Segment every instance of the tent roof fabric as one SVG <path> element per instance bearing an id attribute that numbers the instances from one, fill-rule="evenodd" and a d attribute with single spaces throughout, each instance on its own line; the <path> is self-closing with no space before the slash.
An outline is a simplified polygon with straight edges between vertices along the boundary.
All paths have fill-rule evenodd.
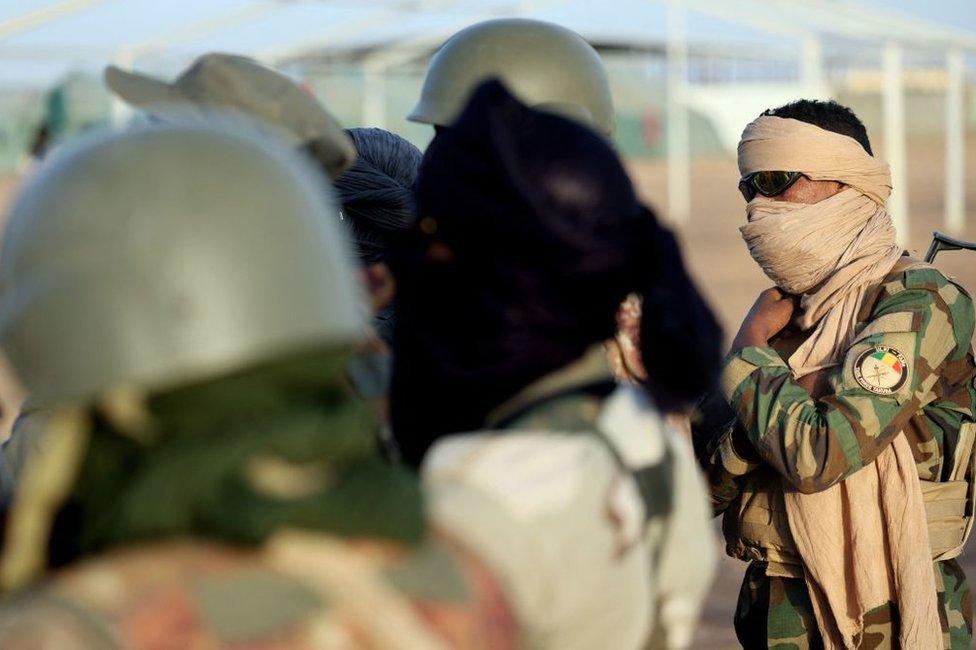
<path id="1" fill-rule="evenodd" d="M 161 73 L 173 72 L 195 56 L 208 51 L 231 51 L 278 63 L 314 55 L 364 52 L 401 47 L 407 52 L 428 53 L 453 32 L 478 20 L 504 16 L 521 16 L 553 21 L 575 30 L 595 44 L 653 50 L 662 49 L 666 43 L 669 5 L 687 9 L 686 31 L 689 47 L 708 45 L 710 50 L 770 52 L 770 56 L 795 47 L 800 38 L 816 36 L 852 43 L 900 42 L 908 47 L 976 52 L 976 31 L 929 21 L 889 8 L 839 0 L 647 0 L 616 0 L 612 3 L 595 3 L 589 0 L 345 0 L 172 0 L 165 3 L 149 0 L 0 0 L 0 83 L 37 78 L 38 85 L 52 80 L 40 78 L 70 68 L 97 69 L 111 60 Z M 13 77 L 6 70 L 18 67 Z"/>

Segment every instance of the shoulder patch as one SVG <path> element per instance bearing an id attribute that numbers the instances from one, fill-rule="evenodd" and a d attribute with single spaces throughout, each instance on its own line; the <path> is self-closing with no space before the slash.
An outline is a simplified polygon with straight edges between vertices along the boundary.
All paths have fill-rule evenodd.
<path id="1" fill-rule="evenodd" d="M 853 371 L 855 380 L 861 387 L 870 392 L 879 395 L 890 395 L 896 393 L 905 383 L 909 376 L 909 368 L 905 357 L 900 351 L 893 347 L 885 345 L 875 345 L 861 353 L 855 361 Z"/>

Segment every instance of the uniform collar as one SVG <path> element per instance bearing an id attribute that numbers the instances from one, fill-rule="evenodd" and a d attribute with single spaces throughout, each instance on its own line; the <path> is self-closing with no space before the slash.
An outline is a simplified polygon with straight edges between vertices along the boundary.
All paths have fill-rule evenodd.
<path id="1" fill-rule="evenodd" d="M 582 356 L 575 361 L 531 383 L 512 397 L 491 411 L 486 418 L 485 424 L 488 429 L 500 428 L 503 423 L 526 411 L 533 406 L 556 396 L 568 393 L 594 385 L 613 381 L 611 372 L 604 347 L 602 343 L 590 347 Z"/>

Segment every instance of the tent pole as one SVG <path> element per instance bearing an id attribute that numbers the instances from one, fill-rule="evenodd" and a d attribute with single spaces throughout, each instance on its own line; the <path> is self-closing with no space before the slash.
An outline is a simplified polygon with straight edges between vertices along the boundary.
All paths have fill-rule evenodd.
<path id="1" fill-rule="evenodd" d="M 690 138 L 687 105 L 688 65 L 686 31 L 686 8 L 684 0 L 669 0 L 667 8 L 667 36 L 666 45 L 667 87 L 666 122 L 668 218 L 677 223 L 686 223 L 690 216 Z"/>
<path id="2" fill-rule="evenodd" d="M 945 205 L 945 225 L 951 234 L 961 234 L 965 228 L 965 186 L 964 182 L 965 162 L 964 90 L 965 70 L 964 55 L 960 49 L 951 49 L 946 54 L 947 87 L 946 94 L 946 118 Z"/>
<path id="3" fill-rule="evenodd" d="M 883 99 L 885 156 L 890 166 L 893 190 L 888 205 L 897 233 L 897 242 L 904 247 L 909 240 L 910 230 L 908 215 L 909 202 L 908 197 L 906 135 L 904 109 L 904 101 L 902 47 L 898 42 L 889 41 L 884 44 L 882 55 L 883 83 Z"/>

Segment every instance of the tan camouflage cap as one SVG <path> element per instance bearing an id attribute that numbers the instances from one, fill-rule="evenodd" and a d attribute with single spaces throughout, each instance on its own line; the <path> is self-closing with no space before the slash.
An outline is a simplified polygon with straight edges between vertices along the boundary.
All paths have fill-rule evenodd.
<path id="1" fill-rule="evenodd" d="M 225 110 L 229 109 L 278 127 L 302 145 L 309 145 L 333 179 L 353 164 L 356 155 L 354 145 L 337 121 L 312 95 L 287 76 L 247 57 L 211 52 L 200 57 L 172 83 L 137 73 L 125 71 L 111 64 L 105 69 L 104 78 L 109 89 L 129 104 L 165 119 L 168 109 L 190 106 L 218 107 Z"/>

